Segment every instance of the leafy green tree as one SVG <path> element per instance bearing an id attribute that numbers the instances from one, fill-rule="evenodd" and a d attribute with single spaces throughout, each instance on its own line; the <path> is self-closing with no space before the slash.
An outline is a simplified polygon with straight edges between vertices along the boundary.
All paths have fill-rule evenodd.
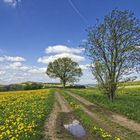
<path id="1" fill-rule="evenodd" d="M 98 82 L 99 85 L 105 94 L 107 94 L 108 98 L 113 101 L 116 91 L 118 87 L 118 83 L 121 81 L 127 81 L 126 76 L 130 74 L 135 71 L 139 71 L 140 65 L 140 24 L 139 20 L 135 18 L 133 13 L 132 12 L 127 10 L 121 11 L 117 9 L 116 9 L 104 17 L 103 23 L 97 22 L 97 24 L 93 27 L 88 28 L 87 33 L 88 31 L 88 36 L 87 41 L 84 45 L 87 51 L 87 55 L 88 55 L 92 63 L 91 69 L 94 76 Z"/>
<path id="2" fill-rule="evenodd" d="M 54 61 L 55 62 L 50 62 L 47 68 L 46 74 L 50 77 L 53 78 L 59 78 L 61 83 L 63 84 L 63 87 L 65 87 L 66 83 L 71 83 L 75 82 L 79 80 L 78 77 L 82 76 L 82 71 L 78 64 L 78 63 L 75 62 L 70 59 L 70 58 L 65 57 L 63 58 L 59 58 Z"/>

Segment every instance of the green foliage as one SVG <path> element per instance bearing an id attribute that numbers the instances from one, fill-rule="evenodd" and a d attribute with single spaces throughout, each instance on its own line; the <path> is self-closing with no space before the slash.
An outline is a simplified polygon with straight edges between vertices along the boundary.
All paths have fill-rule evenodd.
<path id="1" fill-rule="evenodd" d="M 8 91 L 7 90 L 6 86 L 0 85 L 0 92 L 4 91 Z"/>
<path id="2" fill-rule="evenodd" d="M 120 85 L 127 86 L 133 86 L 140 85 L 140 81 L 134 81 L 132 82 L 124 82 L 126 83 L 121 82 Z"/>
<path id="3" fill-rule="evenodd" d="M 50 77 L 53 78 L 59 78 L 64 87 L 65 87 L 66 83 L 73 83 L 77 81 L 78 81 L 78 76 L 79 78 L 82 74 L 82 71 L 78 64 L 78 63 L 75 62 L 70 59 L 70 58 L 65 57 L 63 58 L 59 58 L 54 61 L 55 62 L 50 62 L 47 68 L 46 74 Z"/>
<path id="4" fill-rule="evenodd" d="M 120 11 L 122 10 L 115 9 L 105 17 L 103 23 L 99 23 L 99 21 L 95 26 L 88 29 L 88 36 L 87 41 L 84 45 L 86 49 L 87 53 L 87 54 L 92 62 L 90 63 L 94 64 L 91 66 L 92 70 L 92 72 L 98 83 L 101 87 L 102 90 L 103 88 L 104 93 L 107 94 L 108 98 L 113 101 L 118 85 L 119 80 L 120 81 L 127 81 L 132 79 L 134 79 L 129 77 L 127 78 L 123 77 L 125 76 L 131 73 L 132 73 L 132 69 L 139 70 L 140 66 L 140 49 L 136 46 L 140 46 L 140 24 L 139 20 L 135 18 L 133 13 L 131 11 L 125 10 Z"/>

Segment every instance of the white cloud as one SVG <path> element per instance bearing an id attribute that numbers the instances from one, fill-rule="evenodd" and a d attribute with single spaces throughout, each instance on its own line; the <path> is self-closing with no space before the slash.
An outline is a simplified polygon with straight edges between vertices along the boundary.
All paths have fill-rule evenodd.
<path id="1" fill-rule="evenodd" d="M 140 46 L 136 46 L 136 48 L 140 48 Z"/>
<path id="2" fill-rule="evenodd" d="M 29 70 L 30 68 L 30 67 L 25 65 L 20 62 L 15 62 L 8 65 L 10 66 L 7 66 L 7 69 L 13 69 L 23 71 Z"/>
<path id="3" fill-rule="evenodd" d="M 39 63 L 49 64 L 47 63 L 52 62 L 55 60 L 59 58 L 68 57 L 72 59 L 73 61 L 80 62 L 85 60 L 86 59 L 82 56 L 77 55 L 70 53 L 60 53 L 62 54 L 58 54 L 49 56 L 40 57 L 38 60 Z"/>
<path id="4" fill-rule="evenodd" d="M 86 70 L 90 70 L 91 66 L 92 68 L 95 67 L 94 64 L 85 64 L 83 65 L 79 65 L 81 69 Z"/>
<path id="5" fill-rule="evenodd" d="M 47 54 L 49 55 L 38 58 L 37 62 L 47 64 L 50 62 L 52 62 L 57 59 L 59 58 L 68 57 L 72 59 L 73 61 L 80 62 L 85 60 L 86 59 L 82 56 L 80 55 L 86 50 L 83 48 L 76 48 L 68 47 L 64 45 L 56 45 L 54 46 L 48 46 L 45 50 L 46 54 Z"/>
<path id="6" fill-rule="evenodd" d="M 39 69 L 35 68 L 31 69 L 30 68 L 28 72 L 30 73 L 34 73 L 35 74 L 40 73 Z"/>
<path id="7" fill-rule="evenodd" d="M 16 7 L 17 3 L 21 2 L 21 0 L 4 0 L 2 1 L 9 5 L 13 7 Z"/>
<path id="8" fill-rule="evenodd" d="M 86 70 L 90 68 L 90 64 L 86 64 L 84 65 L 79 65 L 80 68 L 84 70 Z"/>
<path id="9" fill-rule="evenodd" d="M 15 72 L 15 74 L 19 72 L 23 72 L 22 73 L 24 72 L 25 75 L 25 73 L 32 74 L 30 73 L 34 74 L 45 73 L 46 69 L 46 67 L 40 67 L 42 68 L 39 67 L 26 65 L 21 62 L 11 62 L 13 63 L 9 62 L 11 63 L 5 63 L 1 65 L 0 66 L 0 71 L 8 70 L 12 71 L 11 70 Z"/>
<path id="10" fill-rule="evenodd" d="M 3 75 L 7 72 L 4 71 L 0 71 L 0 75 Z"/>
<path id="11" fill-rule="evenodd" d="M 82 42 L 85 43 L 88 41 L 85 39 L 83 39 Z"/>
<path id="12" fill-rule="evenodd" d="M 11 64 L 10 65 L 9 67 L 13 69 L 17 69 L 21 67 L 22 65 L 22 63 L 20 62 L 16 62 Z"/>
<path id="13" fill-rule="evenodd" d="M 39 70 L 43 73 L 45 73 L 47 69 L 46 67 L 42 68 L 39 68 Z"/>
<path id="14" fill-rule="evenodd" d="M 46 72 L 46 68 L 39 68 L 35 67 L 37 68 L 32 68 L 27 72 L 35 74 L 45 73 Z"/>
<path id="15" fill-rule="evenodd" d="M 29 67 L 27 66 L 23 66 L 19 68 L 24 71 L 25 71 L 29 69 Z"/>
<path id="16" fill-rule="evenodd" d="M 40 67 L 25 65 L 24 63 L 18 62 L 9 62 L 7 63 L 0 63 L 0 84 L 8 84 L 19 83 L 27 81 L 46 82 L 53 81 L 45 74 L 46 68 L 47 67 Z M 54 78 L 53 80 L 55 80 Z"/>
<path id="17" fill-rule="evenodd" d="M 0 64 L 0 70 L 13 70 L 22 71 L 26 71 L 30 69 L 30 68 L 31 67 L 27 66 L 21 62 L 6 62 L 8 63 L 4 63 Z"/>
<path id="18" fill-rule="evenodd" d="M 53 54 L 66 53 L 74 53 L 78 54 L 83 52 L 85 49 L 83 48 L 71 48 L 64 45 L 57 45 L 53 46 L 48 46 L 48 48 L 46 48 L 45 52 L 48 54 L 52 53 Z"/>
<path id="19" fill-rule="evenodd" d="M 0 58 L 0 62 L 8 61 L 11 62 L 19 62 L 26 61 L 26 59 L 22 57 L 16 56 L 15 57 L 9 56 L 1 56 Z"/>

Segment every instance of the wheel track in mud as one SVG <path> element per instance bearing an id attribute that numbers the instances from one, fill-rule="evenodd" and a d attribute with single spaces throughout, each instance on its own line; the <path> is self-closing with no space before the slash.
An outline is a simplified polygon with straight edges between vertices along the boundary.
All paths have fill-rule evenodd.
<path id="1" fill-rule="evenodd" d="M 54 107 L 52 111 L 52 112 L 49 117 L 46 121 L 45 126 L 45 136 L 44 140 L 70 140 L 72 139 L 68 139 L 58 138 L 57 135 L 57 131 L 56 133 L 57 126 L 56 124 L 57 118 L 59 114 L 59 113 L 63 113 L 67 116 L 68 115 L 72 112 L 72 110 L 70 106 L 63 96 L 60 93 L 56 92 L 55 95 L 56 103 L 55 101 Z M 81 138 L 75 138 L 71 140 L 94 140 L 94 138 L 87 138 L 92 136 L 85 136 Z"/>
<path id="2" fill-rule="evenodd" d="M 67 94 L 68 94 L 79 102 L 82 109 L 82 110 L 86 113 L 98 123 L 102 125 L 100 126 L 106 126 L 107 130 L 111 130 L 115 132 L 116 134 L 123 133 L 118 129 L 116 128 L 118 127 L 111 126 L 105 122 L 103 116 L 100 116 L 94 112 L 94 109 L 96 109 L 102 112 L 105 117 L 108 117 L 110 123 L 112 123 L 116 124 L 116 126 L 118 125 L 130 130 L 133 132 L 136 132 L 139 136 L 140 134 L 140 124 L 137 123 L 132 120 L 128 119 L 124 116 L 118 114 L 105 109 L 93 103 L 92 103 L 84 98 L 78 95 L 75 94 L 77 93 L 67 92 Z M 125 133 L 122 134 L 125 136 Z M 127 132 L 126 135 L 127 137 Z"/>

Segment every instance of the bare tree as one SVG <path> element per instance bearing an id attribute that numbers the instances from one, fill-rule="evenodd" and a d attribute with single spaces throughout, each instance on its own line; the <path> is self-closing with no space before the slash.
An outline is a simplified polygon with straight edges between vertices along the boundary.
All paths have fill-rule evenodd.
<path id="1" fill-rule="evenodd" d="M 94 65 L 94 68 L 93 66 L 91 67 L 93 75 L 94 75 L 98 82 L 101 88 L 108 97 L 109 99 L 113 101 L 114 97 L 116 91 L 118 86 L 118 82 L 121 81 L 126 80 L 123 76 L 129 75 L 132 71 L 137 70 L 138 70 L 138 66 L 140 69 L 140 47 L 139 49 L 140 43 L 140 24 L 139 20 L 135 18 L 133 13 L 132 12 L 127 10 L 121 11 L 117 9 L 116 9 L 104 17 L 103 23 L 99 23 L 99 22 L 93 27 L 88 28 L 88 37 L 87 42 L 83 45 L 86 47 L 87 53 L 87 54 Z"/>

